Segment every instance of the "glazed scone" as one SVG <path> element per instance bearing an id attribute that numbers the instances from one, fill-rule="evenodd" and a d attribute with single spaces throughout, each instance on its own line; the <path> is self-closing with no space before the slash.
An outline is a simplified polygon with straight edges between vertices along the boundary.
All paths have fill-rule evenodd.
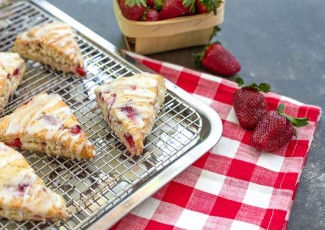
<path id="1" fill-rule="evenodd" d="M 159 110 L 165 99 L 166 88 L 164 79 L 162 76 L 155 74 L 144 73 L 142 74 L 137 74 L 131 77 L 118 78 L 103 85 L 95 89 L 96 100 L 109 126 L 125 146 L 132 156 L 143 154 L 144 145 L 143 143 L 146 136 L 151 133 L 153 127 Z"/>
<path id="2" fill-rule="evenodd" d="M 28 163 L 20 153 L 0 142 L 0 216 L 4 217 L 11 220 L 20 221 L 26 220 L 49 221 L 65 220 L 69 217 L 63 197 L 46 187 L 42 179 L 38 177 Z"/>
<path id="3" fill-rule="evenodd" d="M 25 65 L 24 61 L 20 56 L 20 55 L 16 53 L 6 52 L 0 52 L 0 111 L 1 113 L 8 102 L 10 95 L 14 93 L 19 85 L 24 75 L 25 71 Z"/>
<path id="4" fill-rule="evenodd" d="M 86 72 L 83 67 L 83 59 L 74 34 L 70 26 L 61 22 L 54 22 L 35 27 L 17 36 L 13 49 L 13 51 L 19 53 L 24 58 L 29 59 L 48 65 L 57 70 L 70 73 L 78 74 L 80 76 L 85 76 Z"/>
<path id="5" fill-rule="evenodd" d="M 86 135 L 82 130 L 77 118 L 73 115 L 69 108 L 59 95 L 43 93 L 35 96 L 21 105 L 11 114 L 0 119 L 0 141 L 5 142 L 7 145 L 16 147 L 21 149 L 44 153 L 53 156 L 61 156 L 78 160 L 86 158 L 86 159 L 95 157 L 94 147 L 88 139 Z"/>

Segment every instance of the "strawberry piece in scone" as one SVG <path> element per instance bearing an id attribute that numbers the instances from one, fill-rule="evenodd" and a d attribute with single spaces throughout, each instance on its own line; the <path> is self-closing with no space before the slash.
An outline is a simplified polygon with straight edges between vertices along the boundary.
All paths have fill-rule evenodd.
<path id="1" fill-rule="evenodd" d="M 1 113 L 6 105 L 7 105 L 10 95 L 14 93 L 19 85 L 24 75 L 25 71 L 25 65 L 24 61 L 20 56 L 20 55 L 16 53 L 6 52 L 0 52 L 0 111 Z"/>
<path id="2" fill-rule="evenodd" d="M 66 220 L 69 216 L 63 197 L 60 195 L 47 188 L 42 179 L 38 177 L 28 163 L 20 153 L 0 142 L 0 216 L 4 217 L 11 220 L 20 221 L 26 220 L 45 221 L 50 221 L 54 222 L 58 220 Z"/>
<path id="3" fill-rule="evenodd" d="M 18 53 L 24 58 L 29 59 L 48 65 L 57 70 L 69 73 L 73 73 L 82 76 L 86 76 L 86 72 L 84 68 L 83 59 L 74 34 L 70 26 L 61 22 L 54 22 L 35 27 L 19 35 L 16 39 L 13 50 Z"/>
<path id="4" fill-rule="evenodd" d="M 93 158 L 95 155 L 94 147 L 88 139 L 85 132 L 83 132 L 79 123 L 67 105 L 59 95 L 43 93 L 35 96 L 21 105 L 11 114 L 4 117 L 0 120 L 0 141 L 5 142 L 8 146 L 16 147 L 23 150 L 27 150 L 44 153 L 53 156 L 61 156 L 79 160 Z"/>
<path id="5" fill-rule="evenodd" d="M 116 79 L 96 88 L 95 92 L 97 103 L 101 109 L 105 120 L 107 121 L 109 126 L 125 146 L 132 156 L 143 154 L 144 145 L 143 143 L 146 136 L 150 134 L 154 125 L 158 112 L 165 99 L 166 88 L 164 79 L 162 76 L 155 74 L 144 73 L 142 74 L 137 74 L 131 77 L 125 77 Z"/>

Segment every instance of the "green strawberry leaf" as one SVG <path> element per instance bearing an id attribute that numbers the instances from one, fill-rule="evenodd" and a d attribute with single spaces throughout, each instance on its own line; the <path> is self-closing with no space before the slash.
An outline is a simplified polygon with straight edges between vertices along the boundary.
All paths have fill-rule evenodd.
<path id="1" fill-rule="evenodd" d="M 135 5 L 139 6 L 138 7 L 142 6 L 146 7 L 147 6 L 146 1 L 147 0 L 126 0 L 125 3 L 127 6 L 132 7 Z"/>
<path id="2" fill-rule="evenodd" d="M 222 0 L 199 0 L 203 5 L 207 7 L 208 11 L 209 12 L 213 11 L 216 16 L 217 13 L 217 8 L 219 8 L 223 2 Z"/>
<path id="3" fill-rule="evenodd" d="M 215 43 L 213 43 L 211 44 L 206 45 L 202 51 L 201 52 L 192 54 L 194 56 L 195 60 L 195 64 L 199 66 L 201 65 L 201 62 L 205 54 L 211 45 Z M 218 42 L 214 42 L 217 43 L 221 44 Z"/>
<path id="4" fill-rule="evenodd" d="M 202 51 L 198 53 L 193 54 L 193 55 L 195 59 L 195 64 L 199 66 L 201 65 L 201 62 L 204 55 L 208 47 L 209 46 L 206 46 L 203 51 Z"/>
<path id="5" fill-rule="evenodd" d="M 165 0 L 154 0 L 155 5 L 154 3 L 154 9 L 158 11 L 160 11 L 162 9 L 165 2 Z"/>
<path id="6" fill-rule="evenodd" d="M 284 104 L 281 103 L 278 107 L 278 113 L 283 116 L 287 118 L 293 125 L 293 126 L 298 127 L 302 127 L 307 125 L 309 120 L 308 118 L 295 118 L 290 116 L 285 113 L 284 112 Z"/>
<path id="7" fill-rule="evenodd" d="M 269 84 L 264 83 L 260 83 L 258 87 L 260 90 L 260 91 L 265 92 L 265 93 L 270 92 L 270 91 L 271 88 Z"/>
<path id="8" fill-rule="evenodd" d="M 235 81 L 238 85 L 239 86 L 245 85 L 244 84 L 244 80 L 242 78 L 238 77 L 235 79 Z"/>
<path id="9" fill-rule="evenodd" d="M 281 103 L 278 107 L 278 112 L 281 114 L 285 113 L 283 112 L 284 110 L 284 104 Z"/>
<path id="10" fill-rule="evenodd" d="M 190 12 L 194 13 L 195 11 L 195 0 L 183 0 L 182 4 L 184 5 L 182 6 L 189 7 L 190 7 Z"/>
<path id="11" fill-rule="evenodd" d="M 216 26 L 214 27 L 209 39 L 209 43 L 210 45 L 213 38 L 214 37 L 218 34 L 218 32 L 222 31 L 221 30 L 220 27 Z"/>
<path id="12" fill-rule="evenodd" d="M 235 81 L 238 85 L 239 86 L 242 88 L 248 87 L 256 89 L 258 91 L 264 92 L 265 93 L 270 92 L 271 87 L 270 86 L 269 84 L 265 83 L 261 83 L 258 85 L 255 83 L 249 84 L 251 85 L 244 84 L 244 80 L 241 78 L 236 78 Z"/>

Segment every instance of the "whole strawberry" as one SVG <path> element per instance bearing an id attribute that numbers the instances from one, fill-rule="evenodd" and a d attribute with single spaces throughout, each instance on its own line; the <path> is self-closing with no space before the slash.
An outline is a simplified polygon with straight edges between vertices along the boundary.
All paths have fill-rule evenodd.
<path id="1" fill-rule="evenodd" d="M 304 126 L 308 124 L 308 118 L 294 118 L 289 116 L 283 112 L 284 108 L 284 104 L 280 104 L 277 111 L 269 111 L 265 117 L 258 122 L 256 127 L 252 134 L 251 141 L 252 145 L 258 149 L 262 151 L 272 152 L 277 150 L 288 143 L 292 138 L 296 134 L 294 126 L 296 127 L 300 127 Z"/>
<path id="2" fill-rule="evenodd" d="M 219 43 L 212 43 L 205 48 L 205 50 L 196 57 L 196 63 L 200 63 L 205 68 L 217 74 L 223 75 L 224 76 L 232 76 L 236 74 L 240 71 L 241 67 L 241 66 L 238 60 L 227 50 Z"/>
<path id="3" fill-rule="evenodd" d="M 146 2 L 143 0 L 119 0 L 119 3 L 121 11 L 125 18 L 132 20 L 138 21 L 141 19 L 144 12 L 146 8 Z"/>
<path id="4" fill-rule="evenodd" d="M 195 0 L 195 4 L 196 12 L 200 14 L 203 13 L 211 12 L 212 10 L 216 15 L 216 9 L 222 4 L 222 0 Z"/>
<path id="5" fill-rule="evenodd" d="M 160 14 L 160 19 L 163 20 L 176 17 L 183 16 L 190 14 L 191 9 L 192 10 L 194 11 L 194 1 L 192 0 L 165 0 L 164 4 L 161 9 Z"/>
<path id="6" fill-rule="evenodd" d="M 250 85 L 245 85 L 243 80 L 240 78 L 236 78 L 235 82 L 236 81 L 241 88 L 235 91 L 233 95 L 233 104 L 236 115 L 241 126 L 246 129 L 254 129 L 258 121 L 267 113 L 267 109 L 266 100 L 264 96 L 261 92 L 265 92 L 266 93 L 270 91 L 270 87 L 267 83 L 262 83 L 258 85 L 255 82 Z"/>
<path id="7" fill-rule="evenodd" d="M 148 9 L 144 15 L 144 21 L 158 21 L 159 19 L 159 12 L 156 10 L 152 9 Z"/>

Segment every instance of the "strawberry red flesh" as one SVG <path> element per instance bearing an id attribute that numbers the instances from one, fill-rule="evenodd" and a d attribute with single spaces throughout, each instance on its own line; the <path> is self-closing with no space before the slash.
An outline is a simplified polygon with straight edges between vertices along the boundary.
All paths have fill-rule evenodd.
<path id="1" fill-rule="evenodd" d="M 110 109 L 115 102 L 116 100 L 116 93 L 112 93 L 111 96 L 108 101 L 108 106 Z"/>
<path id="2" fill-rule="evenodd" d="M 20 105 L 21 106 L 26 105 L 33 99 L 29 99 L 27 100 Z"/>
<path id="3" fill-rule="evenodd" d="M 81 127 L 78 125 L 74 125 L 76 126 L 72 126 L 70 129 L 70 133 L 74 135 L 77 135 L 81 133 Z"/>
<path id="4" fill-rule="evenodd" d="M 253 132 L 251 142 L 253 146 L 262 151 L 272 152 L 279 149 L 290 141 L 294 135 L 294 127 L 285 117 L 280 115 L 277 111 L 270 111 L 265 117 L 258 122 L 256 127 Z"/>
<path id="5" fill-rule="evenodd" d="M 125 137 L 131 149 L 134 149 L 135 147 L 135 143 L 132 136 L 129 134 L 125 134 Z"/>
<path id="6" fill-rule="evenodd" d="M 218 43 L 214 43 L 210 45 L 209 45 L 203 54 L 201 59 L 201 63 L 204 67 L 212 72 L 225 76 L 232 76 L 236 74 L 240 71 L 241 67 L 241 66 L 238 60 L 226 49 Z"/>
<path id="7" fill-rule="evenodd" d="M 233 104 L 236 115 L 241 126 L 246 129 L 254 129 L 257 123 L 267 112 L 267 106 L 266 101 L 264 95 L 256 89 L 249 87 L 239 89 L 234 93 L 233 98 Z"/>
<path id="8" fill-rule="evenodd" d="M 15 140 L 5 142 L 6 145 L 13 147 L 21 148 L 22 144 L 19 138 L 18 138 L 14 139 Z"/>
<path id="9" fill-rule="evenodd" d="M 120 0 L 119 3 L 121 11 L 125 18 L 132 20 L 139 21 L 144 13 L 145 9 L 145 5 L 144 7 L 141 3 L 140 5 L 136 4 L 128 5 L 126 0 Z"/>
<path id="10" fill-rule="evenodd" d="M 120 109 L 121 111 L 126 113 L 128 118 L 132 120 L 136 120 L 135 119 L 138 114 L 137 111 L 133 109 L 133 108 L 129 106 L 124 106 L 126 107 L 121 107 Z"/>
<path id="11" fill-rule="evenodd" d="M 187 7 L 183 5 L 183 0 L 165 0 L 165 2 L 160 12 L 160 19 L 163 20 L 171 18 L 173 18 L 188 15 L 190 14 L 190 7 Z"/>
<path id="12" fill-rule="evenodd" d="M 15 76 L 19 74 L 19 69 L 15 69 L 13 73 L 14 77 Z"/>
<path id="13" fill-rule="evenodd" d="M 18 192 L 23 193 L 25 193 L 26 189 L 30 186 L 30 183 L 27 183 L 23 182 L 19 184 L 18 187 Z"/>
<path id="14" fill-rule="evenodd" d="M 84 68 L 83 68 L 79 66 L 76 68 L 76 72 L 81 76 L 86 76 L 87 74 L 87 73 Z"/>

